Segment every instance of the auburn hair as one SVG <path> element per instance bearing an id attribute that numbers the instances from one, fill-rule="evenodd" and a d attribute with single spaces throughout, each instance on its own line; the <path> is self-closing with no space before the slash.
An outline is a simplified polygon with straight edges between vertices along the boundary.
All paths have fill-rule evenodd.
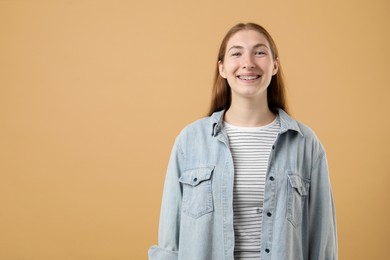
<path id="1" fill-rule="evenodd" d="M 228 42 L 234 34 L 242 30 L 253 30 L 259 32 L 267 38 L 272 54 L 273 60 L 280 59 L 276 45 L 271 36 L 266 29 L 259 25 L 254 23 L 239 23 L 231 28 L 224 37 L 219 49 L 218 58 L 216 63 L 216 67 L 212 95 L 212 99 L 210 109 L 208 115 L 212 115 L 214 112 L 222 110 L 228 110 L 231 104 L 231 89 L 226 79 L 220 75 L 219 70 L 218 62 L 224 62 L 225 54 Z M 288 111 L 285 88 L 280 60 L 279 61 L 278 71 L 272 78 L 267 90 L 268 107 L 273 113 L 277 113 L 279 107 L 288 113 Z"/>

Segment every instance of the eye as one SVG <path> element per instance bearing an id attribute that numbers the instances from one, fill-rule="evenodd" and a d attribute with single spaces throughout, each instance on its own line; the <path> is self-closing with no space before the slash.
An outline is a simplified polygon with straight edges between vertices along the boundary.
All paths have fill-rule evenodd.
<path id="1" fill-rule="evenodd" d="M 233 52 L 231 55 L 231 56 L 236 57 L 242 56 L 241 55 L 241 53 L 239 52 Z"/>
<path id="2" fill-rule="evenodd" d="M 264 51 L 257 51 L 256 50 L 255 55 L 260 56 L 268 54 Z"/>

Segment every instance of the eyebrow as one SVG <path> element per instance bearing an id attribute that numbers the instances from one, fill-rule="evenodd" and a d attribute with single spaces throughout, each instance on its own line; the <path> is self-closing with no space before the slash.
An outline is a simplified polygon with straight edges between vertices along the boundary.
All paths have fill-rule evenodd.
<path id="1" fill-rule="evenodd" d="M 257 43 L 259 44 L 254 45 L 253 48 L 264 47 L 268 49 L 269 47 L 265 44 L 261 43 Z M 231 47 L 230 47 L 227 52 L 228 52 L 232 49 L 243 49 L 243 47 L 239 45 L 235 45 Z"/>

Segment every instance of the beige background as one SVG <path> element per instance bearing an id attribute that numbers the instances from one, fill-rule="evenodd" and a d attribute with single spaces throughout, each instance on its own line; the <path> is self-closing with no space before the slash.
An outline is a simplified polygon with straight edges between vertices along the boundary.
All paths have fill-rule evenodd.
<path id="1" fill-rule="evenodd" d="M 240 21 L 253 21 L 264 25 L 272 34 L 279 48 L 288 86 L 288 95 L 293 115 L 316 131 L 327 150 L 336 205 L 339 234 L 340 260 L 389 259 L 390 207 L 389 199 L 390 95 L 389 87 L 390 51 L 390 2 L 385 0 L 272 1 L 252 0 L 150 1 L 0 0 L 0 259 L 67 259 L 146 259 L 147 248 L 156 242 L 161 195 L 168 158 L 175 137 L 184 125 L 205 115 L 209 104 L 215 60 L 221 39 L 230 27 Z"/>

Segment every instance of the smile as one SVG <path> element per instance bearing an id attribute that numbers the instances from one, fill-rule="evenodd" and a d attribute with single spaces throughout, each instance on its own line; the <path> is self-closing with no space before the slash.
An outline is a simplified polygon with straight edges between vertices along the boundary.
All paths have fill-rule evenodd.
<path id="1" fill-rule="evenodd" d="M 260 78 L 260 75 L 240 75 L 236 77 L 240 78 L 238 79 L 245 80 L 254 80 Z"/>

